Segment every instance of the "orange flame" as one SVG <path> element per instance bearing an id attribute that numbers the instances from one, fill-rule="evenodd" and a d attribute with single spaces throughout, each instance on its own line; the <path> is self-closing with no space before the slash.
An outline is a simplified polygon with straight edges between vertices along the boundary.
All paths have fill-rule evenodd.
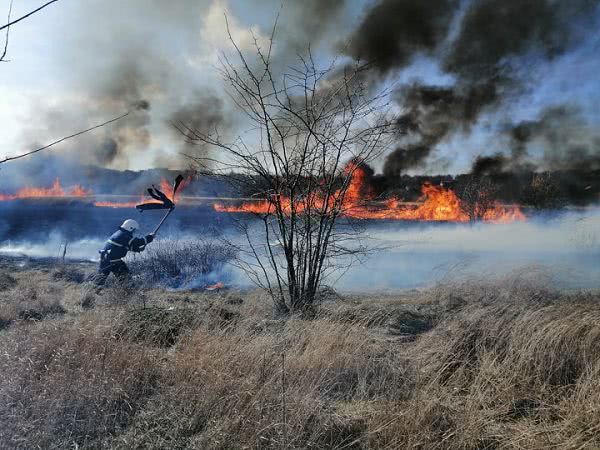
<path id="1" fill-rule="evenodd" d="M 348 187 L 344 195 L 341 190 L 334 193 L 329 203 L 330 207 L 335 206 L 337 201 L 341 200 L 340 213 L 347 217 L 359 219 L 379 219 L 466 222 L 471 220 L 458 196 L 450 189 L 426 183 L 421 188 L 421 195 L 418 205 L 408 205 L 396 198 L 388 199 L 384 205 L 376 204 L 372 201 L 372 194 L 369 187 L 365 185 L 366 175 L 365 170 L 351 163 L 346 168 L 344 172 L 351 175 Z M 282 211 L 288 216 L 291 211 L 291 202 L 289 198 L 273 198 L 256 201 L 244 202 L 238 205 L 225 205 L 221 203 L 214 203 L 214 209 L 219 212 L 268 214 L 276 211 L 276 201 L 280 202 Z M 492 207 L 486 210 L 482 216 L 484 221 L 499 223 L 507 223 L 520 220 L 525 220 L 525 216 L 517 206 L 506 207 L 497 203 Z M 295 211 L 299 213 L 309 208 L 315 210 L 321 209 L 325 204 L 325 200 L 317 195 L 309 195 L 308 198 L 296 201 Z"/>
<path id="2" fill-rule="evenodd" d="M 421 197 L 419 200 L 421 204 L 415 207 L 411 207 L 404 204 L 395 198 L 391 199 L 387 201 L 384 208 L 369 208 L 361 206 L 352 209 L 349 215 L 354 218 L 371 219 L 412 220 L 465 222 L 469 220 L 468 216 L 463 210 L 459 199 L 453 191 L 440 186 L 435 186 L 429 183 L 425 183 L 421 188 Z"/>
<path id="3" fill-rule="evenodd" d="M 61 197 L 76 197 L 81 198 L 91 196 L 93 192 L 84 188 L 80 185 L 76 185 L 67 190 L 63 188 L 58 177 L 49 188 L 27 186 L 20 189 L 15 194 L 4 194 L 0 193 L 0 201 L 6 201 L 19 199 L 36 198 Z M 139 202 L 125 201 L 121 202 L 117 201 L 98 201 L 94 202 L 94 206 L 100 207 L 117 208 L 131 208 L 142 202 L 152 202 L 161 203 L 156 200 L 146 200 L 142 194 Z M 167 197 L 173 201 L 172 194 L 172 187 L 167 180 L 163 178 L 160 182 L 159 189 L 164 192 Z M 179 197 L 179 193 L 190 183 L 191 179 L 187 178 L 181 183 L 176 197 Z"/>
<path id="4" fill-rule="evenodd" d="M 117 208 L 132 208 L 141 203 L 161 203 L 160 201 L 152 199 L 145 199 L 143 194 L 139 202 L 121 202 L 99 201 L 95 202 L 94 206 L 100 207 Z M 189 185 L 191 181 L 191 176 L 182 181 L 176 194 L 174 200 L 173 198 L 172 185 L 164 178 L 162 178 L 159 184 L 159 189 L 172 201 L 176 202 L 179 197 L 182 190 Z"/>
<path id="5" fill-rule="evenodd" d="M 484 213 L 483 220 L 494 223 L 509 223 L 517 221 L 525 221 L 526 217 L 517 205 L 503 206 L 499 204 L 495 204 L 494 207 L 489 209 Z"/>
<path id="6" fill-rule="evenodd" d="M 216 290 L 223 289 L 225 286 L 223 282 L 217 282 L 217 283 L 210 285 L 205 288 L 207 291 L 211 291 Z"/>
<path id="7" fill-rule="evenodd" d="M 177 201 L 182 191 L 189 185 L 191 181 L 191 176 L 183 180 L 179 186 L 178 191 L 175 195 L 175 198 L 173 198 L 173 187 L 166 179 L 162 178 L 159 185 L 159 189 L 172 201 Z"/>
<path id="8" fill-rule="evenodd" d="M 59 179 L 57 178 L 50 187 L 46 188 L 35 187 L 27 186 L 20 189 L 14 194 L 0 194 L 0 201 L 5 201 L 18 199 L 33 198 L 60 197 L 85 197 L 91 195 L 93 191 L 84 189 L 81 185 L 76 185 L 66 192 L 62 187 Z"/>

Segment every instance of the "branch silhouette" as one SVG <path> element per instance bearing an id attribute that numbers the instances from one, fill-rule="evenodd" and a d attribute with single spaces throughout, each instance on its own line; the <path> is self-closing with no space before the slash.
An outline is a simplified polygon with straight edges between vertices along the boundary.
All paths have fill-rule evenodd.
<path id="1" fill-rule="evenodd" d="M 2 160 L 0 160 L 0 164 L 1 164 L 18 159 L 40 152 L 67 140 L 81 135 L 102 127 L 109 124 L 117 121 L 129 115 L 130 111 L 117 117 L 109 120 L 102 123 L 89 128 L 64 137 L 49 144 L 34 150 L 27 152 L 23 154 L 11 157 L 6 157 Z"/>
<path id="2" fill-rule="evenodd" d="M 60 0 L 51 0 L 43 5 L 21 17 L 11 22 L 10 21 L 6 24 L 2 26 L 0 26 L 0 31 L 5 29 L 27 18 L 45 8 L 53 3 L 54 3 Z"/>
<path id="3" fill-rule="evenodd" d="M 6 61 L 5 60 L 5 58 L 8 50 L 9 36 L 10 26 L 6 27 L 5 43 L 2 55 L 0 55 L 0 62 Z M 13 4 L 13 0 L 11 0 L 8 13 L 7 22 L 10 22 L 10 19 L 12 11 Z"/>

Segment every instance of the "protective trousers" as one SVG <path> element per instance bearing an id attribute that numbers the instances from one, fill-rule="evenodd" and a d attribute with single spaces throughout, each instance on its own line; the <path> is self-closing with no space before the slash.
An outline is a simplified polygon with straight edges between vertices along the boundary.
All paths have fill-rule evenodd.
<path id="1" fill-rule="evenodd" d="M 120 282 L 128 282 L 131 278 L 129 269 L 127 265 L 121 260 L 114 261 L 110 261 L 106 258 L 102 258 L 100 262 L 100 266 L 98 271 L 98 275 L 96 278 L 96 284 L 100 286 L 104 285 L 109 275 L 113 273 Z"/>

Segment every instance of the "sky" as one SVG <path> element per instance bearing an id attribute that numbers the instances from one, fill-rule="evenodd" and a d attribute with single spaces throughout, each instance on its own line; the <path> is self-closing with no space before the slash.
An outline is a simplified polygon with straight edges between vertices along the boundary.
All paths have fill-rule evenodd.
<path id="1" fill-rule="evenodd" d="M 569 111 L 545 125 L 534 126 L 533 137 L 527 141 L 527 159 L 539 158 L 561 165 L 569 157 L 557 156 L 548 127 L 569 127 L 568 133 L 577 135 L 565 140 L 564 147 L 583 147 L 596 157 L 600 143 L 600 9 L 597 1 L 581 0 L 579 11 L 568 11 L 565 3 L 548 0 L 530 0 L 551 17 L 547 3 L 566 9 L 556 16 L 564 21 L 541 23 L 539 11 L 532 9 L 531 29 L 518 28 L 506 38 L 491 22 L 489 31 L 464 32 L 469 18 L 493 9 L 495 0 L 397 0 L 340 0 L 322 1 L 229 0 L 61 0 L 10 29 L 7 62 L 0 63 L 0 156 L 15 155 L 131 110 L 136 111 L 122 123 L 66 143 L 51 151 L 91 164 L 117 169 L 178 168 L 187 163 L 182 154 L 200 150 L 188 147 L 169 122 L 184 117 L 197 126 L 220 126 L 240 133 L 246 126 L 226 94 L 217 69 L 219 52 L 232 50 L 226 34 L 224 13 L 228 18 L 233 38 L 246 50 L 252 46 L 253 36 L 265 43 L 275 18 L 280 15 L 278 33 L 275 38 L 275 57 L 282 67 L 294 64 L 295 54 L 310 45 L 321 62 L 341 54 L 345 59 L 376 54 L 379 37 L 404 43 L 392 48 L 387 65 L 377 65 L 377 83 L 403 92 L 397 106 L 423 125 L 418 138 L 429 146 L 415 164 L 406 162 L 411 143 L 404 146 L 395 161 L 405 173 L 459 173 L 469 171 L 476 156 L 515 152 L 508 132 L 523 122 L 541 122 L 548 110 L 559 107 Z M 449 118 L 446 110 L 438 112 L 439 103 L 407 106 L 406 100 L 423 86 L 451 87 L 449 105 L 466 109 L 464 98 L 471 99 L 470 86 L 480 83 L 475 70 L 462 70 L 470 55 L 496 67 L 508 62 L 512 81 L 503 98 L 483 101 L 465 118 Z M 487 55 L 477 54 L 479 39 L 496 52 L 487 34 L 500 33 L 498 58 L 490 63 Z M 18 17 L 44 3 L 40 0 L 14 0 L 12 18 Z M 369 34 L 369 19 L 376 16 L 379 7 L 403 17 L 379 19 L 381 29 Z M 432 135 L 427 122 L 439 125 L 440 120 L 447 124 L 443 133 Z M 0 16 L 7 14 L 10 0 L 0 0 Z M 449 10 L 447 25 L 438 24 L 445 10 Z M 393 165 L 381 160 L 376 165 L 377 171 Z M 148 107 L 136 109 L 140 100 L 148 101 Z M 426 33 L 421 23 L 432 22 Z M 520 3 L 509 0 L 504 5 Z"/>

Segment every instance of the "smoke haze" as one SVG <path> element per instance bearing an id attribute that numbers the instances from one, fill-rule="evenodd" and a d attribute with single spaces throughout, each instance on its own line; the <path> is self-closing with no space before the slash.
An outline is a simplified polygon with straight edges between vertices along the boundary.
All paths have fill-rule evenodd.
<path id="1" fill-rule="evenodd" d="M 361 265 L 352 267 L 349 272 L 334 274 L 326 281 L 342 292 L 373 290 L 381 291 L 425 287 L 447 279 L 476 278 L 492 279 L 517 273 L 521 276 L 532 275 L 549 277 L 558 286 L 573 289 L 597 287 L 600 271 L 597 261 L 600 254 L 600 209 L 582 213 L 571 213 L 560 216 L 539 216 L 528 222 L 501 225 L 485 224 L 416 224 L 396 223 L 372 224 L 367 229 L 371 240 L 380 250 L 374 253 Z M 44 239 L 4 240 L 0 245 L 0 253 L 15 256 L 26 255 L 30 257 L 57 257 L 64 242 L 69 241 L 69 257 L 74 259 L 97 260 L 97 253 L 113 224 L 100 221 L 96 232 L 83 236 L 67 235 L 57 230 L 50 233 L 46 231 Z M 179 217 L 178 221 L 168 224 L 160 239 L 196 239 L 199 233 L 207 240 L 213 235 L 208 231 L 213 220 L 206 217 L 201 221 Z M 232 286 L 250 287 L 248 276 L 232 267 L 226 267 Z M 231 225 L 219 225 L 220 231 L 231 239 L 243 241 L 244 237 L 235 235 L 235 228 Z M 141 217 L 142 230 L 155 224 L 156 217 Z M 260 233 L 261 227 L 258 223 L 256 231 Z"/>

